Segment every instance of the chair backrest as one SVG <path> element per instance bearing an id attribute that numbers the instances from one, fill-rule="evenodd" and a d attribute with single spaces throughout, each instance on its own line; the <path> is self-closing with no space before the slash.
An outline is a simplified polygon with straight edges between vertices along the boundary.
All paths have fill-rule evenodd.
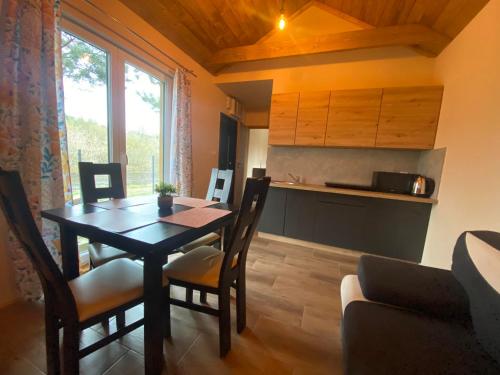
<path id="1" fill-rule="evenodd" d="M 13 233 L 17 237 L 25 252 L 31 261 L 40 278 L 44 293 L 47 298 L 55 298 L 60 311 L 76 311 L 74 299 L 68 285 L 61 272 L 58 266 L 52 257 L 41 235 L 30 210 L 27 197 L 21 181 L 20 174 L 16 171 L 5 171 L 0 168 L 0 206 Z"/>
<path id="2" fill-rule="evenodd" d="M 219 277 L 220 283 L 226 284 L 232 281 L 231 272 L 236 268 L 236 272 L 244 272 L 248 249 L 256 229 L 262 212 L 264 207 L 271 178 L 269 177 L 264 177 L 259 179 L 251 178 L 247 178 L 244 193 L 236 222 L 232 231 L 228 245 L 228 249 L 225 253 Z M 236 267 L 232 267 L 234 256 L 239 256 Z"/>
<path id="3" fill-rule="evenodd" d="M 222 203 L 227 203 L 230 195 L 232 183 L 233 171 L 231 170 L 220 170 L 216 168 L 212 168 L 210 181 L 206 197 L 206 200 L 217 200 Z"/>
<path id="4" fill-rule="evenodd" d="M 79 170 L 81 187 L 82 201 L 84 203 L 93 203 L 98 201 L 98 199 L 108 198 L 112 198 L 116 199 L 125 197 L 121 167 L 121 163 L 96 164 L 89 162 L 79 162 Z M 100 188 L 96 187 L 95 176 L 97 175 L 104 175 L 109 177 L 110 186 L 108 187 Z"/>

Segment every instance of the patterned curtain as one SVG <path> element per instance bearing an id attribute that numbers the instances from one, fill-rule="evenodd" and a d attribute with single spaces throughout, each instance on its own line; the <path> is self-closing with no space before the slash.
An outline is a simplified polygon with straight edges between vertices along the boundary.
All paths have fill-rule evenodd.
<path id="1" fill-rule="evenodd" d="M 57 98 L 61 96 L 61 69 L 56 68 L 61 62 L 58 40 L 59 0 L 3 0 L 0 18 L 0 167 L 9 170 L 19 170 L 33 215 L 46 243 L 57 262 L 61 262 L 58 247 L 58 227 L 52 223 L 41 220 L 40 210 L 65 205 L 65 181 L 69 182 L 67 160 L 67 154 L 61 155 L 61 149 L 66 152 L 65 130 L 64 119 L 59 116 L 64 108 Z M 9 239 L 9 252 L 16 269 L 17 284 L 24 298 L 32 300 L 40 298 L 42 294 L 38 278 L 29 260 L 25 255 L 16 239 L 10 234 Z M 63 169 L 62 161 L 67 161 Z"/>
<path id="2" fill-rule="evenodd" d="M 173 114 L 171 140 L 170 175 L 170 183 L 174 184 L 177 188 L 178 193 L 183 196 L 191 196 L 192 192 L 192 180 L 193 182 L 192 171 L 193 167 L 192 162 L 192 141 L 191 118 L 191 84 L 185 71 L 178 69 L 175 74 L 174 83 Z"/>

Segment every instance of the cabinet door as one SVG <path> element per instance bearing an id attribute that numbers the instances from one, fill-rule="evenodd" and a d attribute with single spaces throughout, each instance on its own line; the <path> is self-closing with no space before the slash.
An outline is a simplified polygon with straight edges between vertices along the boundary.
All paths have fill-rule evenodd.
<path id="1" fill-rule="evenodd" d="M 309 241 L 313 241 L 313 232 L 315 220 L 316 208 L 316 192 L 291 189 L 287 191 L 285 214 L 284 235 L 288 237 Z"/>
<path id="2" fill-rule="evenodd" d="M 419 87 L 417 88 L 392 88 L 384 89 L 383 94 L 380 118 L 377 135 L 376 146 L 386 148 L 421 149 L 432 149 L 434 145 L 443 91 L 443 87 Z"/>
<path id="3" fill-rule="evenodd" d="M 295 135 L 297 120 L 297 114 L 299 97 L 299 93 L 287 93 L 283 94 L 272 94 L 269 128 L 269 144 L 274 145 L 293 145 L 295 140 Z"/>
<path id="4" fill-rule="evenodd" d="M 297 125 L 295 141 L 295 145 L 324 145 L 327 120 L 328 114 L 330 95 L 330 91 L 319 91 L 317 92 L 308 92 L 300 93 L 299 106 L 297 118 Z"/>
<path id="5" fill-rule="evenodd" d="M 325 145 L 332 146 L 367 147 L 374 147 L 377 131 L 377 127 L 379 119 L 382 96 L 382 89 L 370 89 L 368 90 L 352 90 L 332 91 L 330 100 Z"/>
<path id="6" fill-rule="evenodd" d="M 279 235 L 283 235 L 284 229 L 285 214 L 286 194 L 286 189 L 274 188 L 270 187 L 269 190 L 261 217 L 258 226 L 258 230 L 264 232 Z"/>

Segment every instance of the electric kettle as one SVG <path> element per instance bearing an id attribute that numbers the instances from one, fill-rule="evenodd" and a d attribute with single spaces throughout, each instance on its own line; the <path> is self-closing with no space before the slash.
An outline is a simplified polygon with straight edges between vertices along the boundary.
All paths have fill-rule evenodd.
<path id="1" fill-rule="evenodd" d="M 417 175 L 414 179 L 411 192 L 411 195 L 419 197 L 430 197 L 434 191 L 435 187 L 435 183 L 433 179 L 425 177 L 426 176 Z"/>

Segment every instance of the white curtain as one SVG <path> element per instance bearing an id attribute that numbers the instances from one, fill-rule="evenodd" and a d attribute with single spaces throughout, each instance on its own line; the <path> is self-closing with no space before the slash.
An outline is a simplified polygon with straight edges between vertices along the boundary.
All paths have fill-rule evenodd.
<path id="1" fill-rule="evenodd" d="M 170 163 L 170 175 L 169 182 L 175 185 L 179 194 L 183 196 L 191 196 L 192 192 L 192 183 L 193 179 L 192 172 L 193 167 L 192 162 L 192 141 L 191 118 L 191 83 L 185 71 L 178 69 L 175 75 L 174 82 L 173 113 L 171 134 Z"/>

